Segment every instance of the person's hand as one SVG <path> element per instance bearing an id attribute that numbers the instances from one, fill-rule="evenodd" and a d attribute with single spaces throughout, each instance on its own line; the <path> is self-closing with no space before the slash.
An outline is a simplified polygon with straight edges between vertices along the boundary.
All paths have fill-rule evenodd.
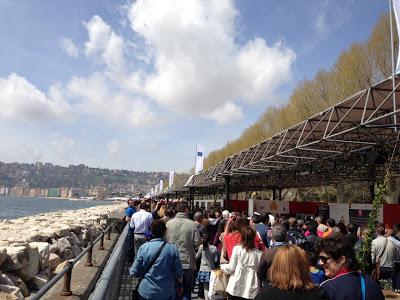
<path id="1" fill-rule="evenodd" d="M 183 287 L 178 287 L 177 290 L 177 296 L 180 297 L 183 295 L 183 291 L 184 291 Z"/>

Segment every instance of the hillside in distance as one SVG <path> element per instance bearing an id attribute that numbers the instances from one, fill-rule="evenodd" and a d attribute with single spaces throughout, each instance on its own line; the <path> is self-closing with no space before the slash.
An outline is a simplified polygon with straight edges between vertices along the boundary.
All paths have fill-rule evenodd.
<path id="1" fill-rule="evenodd" d="M 34 164 L 22 163 L 6 163 L 0 162 L 0 186 L 10 187 L 20 185 L 28 186 L 32 188 L 74 187 L 81 188 L 94 186 L 123 185 L 132 185 L 140 189 L 148 190 L 156 184 L 158 184 L 160 179 L 166 181 L 168 177 L 168 173 L 164 172 L 146 172 L 122 170 L 114 170 L 99 168 L 95 168 L 89 167 L 83 164 L 77 165 L 71 165 L 67 167 L 60 166 L 49 163 L 44 163 L 38 162 Z"/>

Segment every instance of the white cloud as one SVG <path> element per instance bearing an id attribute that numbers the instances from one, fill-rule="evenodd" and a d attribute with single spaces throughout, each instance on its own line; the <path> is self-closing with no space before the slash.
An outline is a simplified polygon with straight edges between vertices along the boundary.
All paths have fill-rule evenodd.
<path id="1" fill-rule="evenodd" d="M 118 141 L 114 140 L 107 142 L 107 150 L 110 156 L 115 157 L 117 157 L 119 154 L 120 143 Z"/>
<path id="2" fill-rule="evenodd" d="M 54 86 L 50 88 L 48 95 L 40 91 L 39 89 L 24 78 L 14 73 L 5 78 L 0 78 L 0 119 L 7 120 L 13 120 L 33 122 L 34 121 L 45 121 L 51 119 L 67 119 L 71 109 L 71 105 L 61 97 L 57 96 L 58 87 Z"/>
<path id="3" fill-rule="evenodd" d="M 79 55 L 79 51 L 71 39 L 65 38 L 61 38 L 59 42 L 59 45 L 63 51 L 64 50 L 70 57 L 77 58 Z"/>
<path id="4" fill-rule="evenodd" d="M 263 38 L 254 38 L 240 45 L 235 41 L 236 35 L 235 21 L 238 13 L 232 0 L 195 0 L 191 1 L 183 0 L 160 1 L 156 0 L 139 0 L 132 3 L 128 14 L 131 27 L 135 33 L 133 38 L 125 39 L 99 16 L 95 15 L 88 21 L 83 23 L 88 33 L 88 39 L 84 44 L 83 50 L 86 57 L 100 64 L 102 68 L 87 77 L 74 77 L 64 85 L 57 84 L 51 87 L 46 95 L 25 79 L 15 74 L 10 75 L 7 79 L 0 79 L 0 102 L 5 109 L 0 110 L 0 118 L 5 119 L 25 118 L 35 120 L 57 118 L 70 114 L 79 117 L 90 115 L 116 123 L 121 123 L 136 127 L 150 126 L 160 123 L 159 116 L 171 111 L 186 115 L 215 120 L 220 125 L 244 117 L 240 106 L 264 101 L 263 105 L 270 105 L 275 101 L 277 90 L 291 78 L 291 67 L 295 59 L 295 53 L 280 42 L 269 45 Z M 61 38 L 60 47 L 71 56 L 79 56 L 78 48 L 68 38 Z M 136 49 L 138 50 L 126 54 L 127 49 Z"/>
<path id="5" fill-rule="evenodd" d="M 85 44 L 85 55 L 91 57 L 97 58 L 102 64 L 106 65 L 108 69 L 114 73 L 119 74 L 124 73 L 126 68 L 126 62 L 124 56 L 124 40 L 114 32 L 108 24 L 107 25 L 99 15 L 94 15 L 88 22 L 84 23 L 89 35 L 89 40 Z"/>
<path id="6" fill-rule="evenodd" d="M 55 139 L 50 143 L 51 145 L 52 146 L 60 150 L 69 150 L 75 146 L 75 141 L 72 139 L 67 137 L 63 137 L 61 138 Z"/>
<path id="7" fill-rule="evenodd" d="M 239 101 L 251 103 L 266 101 L 274 95 L 277 89 L 291 78 L 291 66 L 295 59 L 295 53 L 280 42 L 270 46 L 262 38 L 256 38 L 241 46 L 235 42 L 236 33 L 235 20 L 238 13 L 234 6 L 234 2 L 229 0 L 211 1 L 193 1 L 181 0 L 165 1 L 151 0 L 145 1 L 139 0 L 132 4 L 129 14 L 132 29 L 143 38 L 148 51 L 154 72 L 148 74 L 145 80 L 145 89 L 149 98 L 154 100 L 163 107 L 178 112 L 201 116 L 207 116 L 219 109 L 234 101 Z"/>
<path id="8" fill-rule="evenodd" d="M 129 125 L 135 127 L 142 127 L 157 124 L 157 115 L 151 108 L 148 102 L 114 86 L 112 84 L 104 74 L 96 73 L 92 76 L 88 78 L 74 77 L 69 83 L 66 89 L 70 97 L 74 97 L 79 101 L 76 105 L 79 112 L 89 115 L 99 116 L 112 122 L 125 125 Z"/>
<path id="9" fill-rule="evenodd" d="M 354 1 L 348 1 L 343 3 L 339 3 L 336 1 L 329 0 L 325 0 L 315 7 L 317 14 L 314 21 L 314 29 L 318 35 L 322 39 L 326 39 L 332 31 L 335 31 L 351 19 L 351 9 Z"/>
<path id="10" fill-rule="evenodd" d="M 222 125 L 229 123 L 233 121 L 237 121 L 243 118 L 243 113 L 240 107 L 237 107 L 234 103 L 230 102 L 226 102 L 223 106 L 216 109 L 211 113 L 208 116 L 208 118 L 215 120 L 217 124 Z"/>

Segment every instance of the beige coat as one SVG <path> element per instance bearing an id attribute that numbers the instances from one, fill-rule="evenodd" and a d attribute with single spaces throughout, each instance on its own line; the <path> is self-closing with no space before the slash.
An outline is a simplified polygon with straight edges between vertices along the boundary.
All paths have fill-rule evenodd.
<path id="1" fill-rule="evenodd" d="M 177 246 L 182 266 L 182 269 L 186 270 L 189 269 L 196 270 L 195 254 L 195 249 L 197 249 L 200 244 L 200 237 L 196 228 L 195 222 L 187 218 L 186 214 L 182 213 L 177 213 L 174 219 L 169 220 L 166 224 L 167 230 L 166 235 L 167 241 L 176 245 Z"/>

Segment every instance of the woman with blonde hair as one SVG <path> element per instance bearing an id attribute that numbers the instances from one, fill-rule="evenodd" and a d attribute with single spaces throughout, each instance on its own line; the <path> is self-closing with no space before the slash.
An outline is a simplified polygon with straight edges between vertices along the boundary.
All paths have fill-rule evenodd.
<path id="1" fill-rule="evenodd" d="M 292 300 L 329 300 L 324 291 L 312 283 L 309 270 L 310 270 L 310 264 L 307 256 L 304 250 L 297 246 L 289 243 L 289 245 L 281 246 L 276 253 L 272 264 L 269 270 L 269 281 L 255 299 L 258 300 L 266 299 L 271 300 L 279 299 Z"/>

